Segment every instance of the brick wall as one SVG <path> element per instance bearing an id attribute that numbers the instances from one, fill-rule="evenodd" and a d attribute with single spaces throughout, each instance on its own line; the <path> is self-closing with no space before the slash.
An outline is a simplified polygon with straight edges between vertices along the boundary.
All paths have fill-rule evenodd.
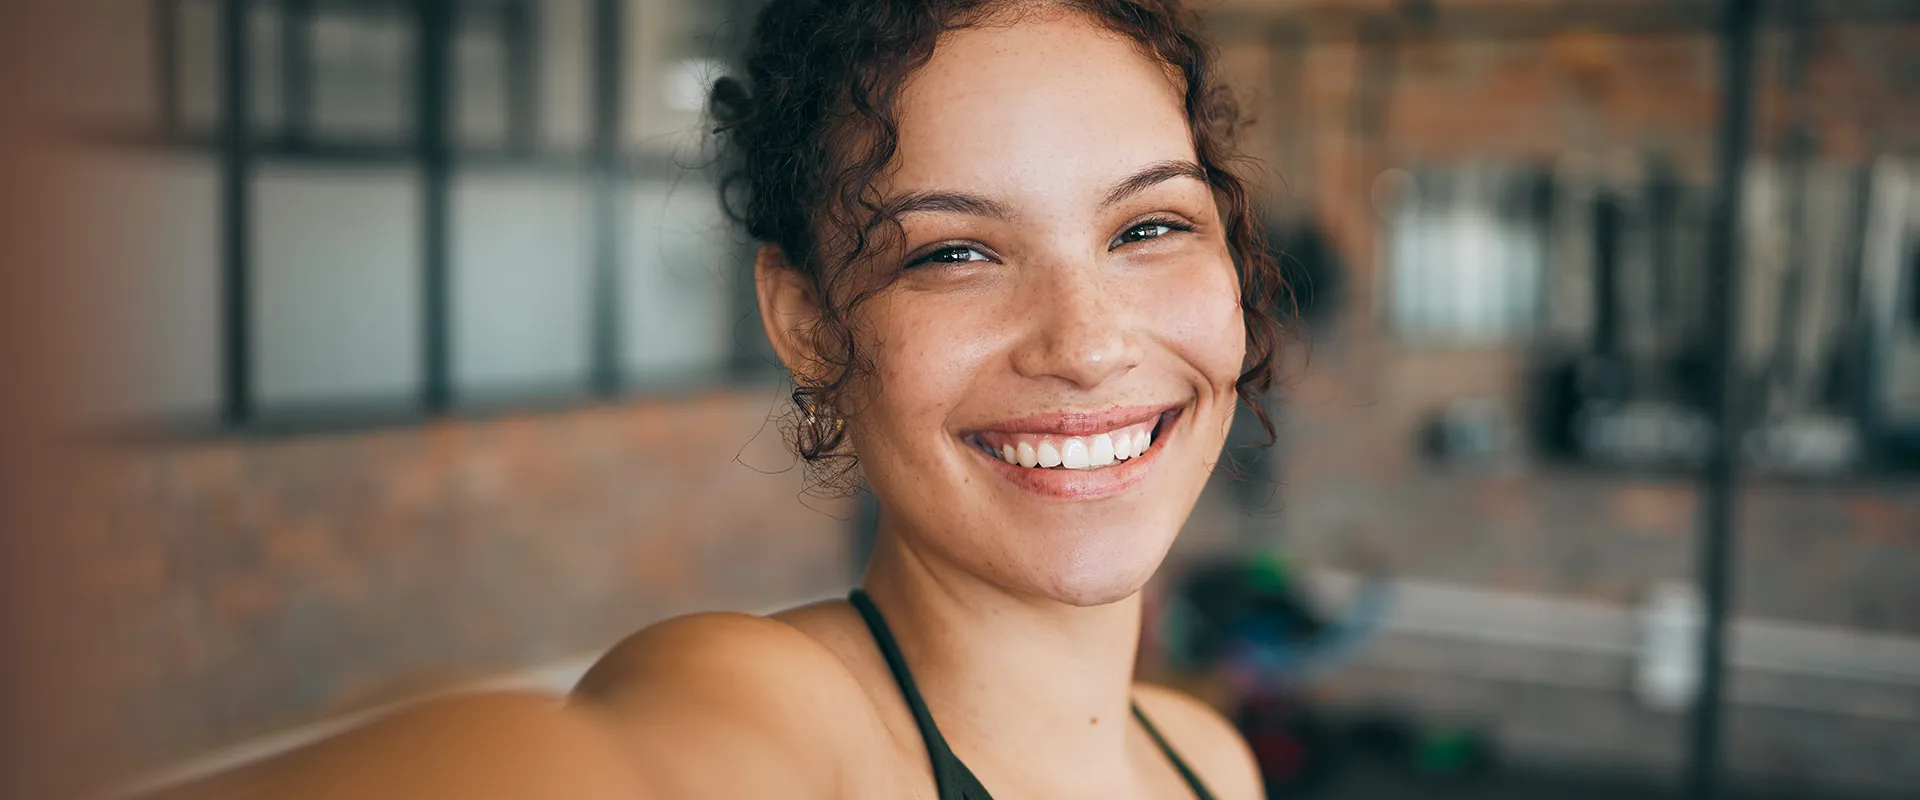
<path id="1" fill-rule="evenodd" d="M 803 482 L 766 419 L 777 393 L 750 389 L 662 401 L 349 433 L 264 439 L 219 437 L 118 447 L 86 519 L 83 579 L 109 625 L 91 733 L 131 764 L 153 764 L 330 715 L 599 649 L 655 618 L 701 609 L 758 610 L 839 590 L 851 582 L 847 502 L 802 499 Z"/>

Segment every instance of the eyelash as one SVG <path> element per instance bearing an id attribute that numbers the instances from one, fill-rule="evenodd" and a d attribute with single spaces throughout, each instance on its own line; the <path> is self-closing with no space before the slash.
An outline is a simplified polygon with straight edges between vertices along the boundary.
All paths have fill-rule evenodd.
<path id="1" fill-rule="evenodd" d="M 1166 227 L 1167 231 L 1149 239 L 1132 241 L 1147 241 L 1164 237 L 1175 232 L 1190 232 L 1194 229 L 1191 224 L 1179 219 L 1171 217 L 1153 217 L 1142 220 L 1123 231 L 1116 239 L 1124 240 L 1127 235 L 1141 228 L 1150 227 Z M 1122 241 L 1123 244 L 1132 242 Z"/>
<path id="2" fill-rule="evenodd" d="M 1114 238 L 1118 244 L 1130 244 L 1162 238 L 1175 232 L 1189 232 L 1193 230 L 1193 226 L 1183 221 L 1169 217 L 1158 217 L 1142 220 L 1130 226 Z M 941 256 L 963 253 L 972 253 L 984 255 L 978 247 L 957 243 L 940 247 L 911 261 L 907 266 L 912 267 L 940 263 L 949 264 L 966 263 L 990 259 L 984 258 L 955 261 L 941 260 Z M 1126 240 L 1127 235 L 1144 228 L 1167 228 L 1167 230 L 1157 235 L 1143 239 Z"/>

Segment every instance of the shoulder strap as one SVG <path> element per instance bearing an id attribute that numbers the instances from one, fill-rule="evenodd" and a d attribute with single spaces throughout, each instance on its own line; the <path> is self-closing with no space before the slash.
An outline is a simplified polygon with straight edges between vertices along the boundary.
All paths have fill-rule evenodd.
<path id="1" fill-rule="evenodd" d="M 877 608 L 863 590 L 856 588 L 849 593 L 849 602 L 856 608 L 875 640 L 914 718 L 927 749 L 940 800 L 991 800 L 991 796 L 977 778 L 951 750 L 938 729 L 920 693 L 890 628 Z M 1193 791 L 1197 800 L 1215 800 L 1199 777 L 1174 750 L 1137 704 L 1132 703 L 1132 712 L 1152 740 L 1167 757 Z"/>
<path id="2" fill-rule="evenodd" d="M 1144 713 L 1136 701 L 1132 706 L 1133 714 L 1154 742 L 1167 757 L 1182 776 L 1193 791 L 1197 800 L 1214 800 L 1212 796 L 1199 777 L 1176 752 Z"/>
<path id="3" fill-rule="evenodd" d="M 895 639 L 880 612 L 863 590 L 856 588 L 849 593 L 849 602 L 857 609 L 873 636 L 914 718 L 928 751 L 939 800 L 992 800 L 978 780 L 953 753 L 938 729 L 920 693 Z"/>

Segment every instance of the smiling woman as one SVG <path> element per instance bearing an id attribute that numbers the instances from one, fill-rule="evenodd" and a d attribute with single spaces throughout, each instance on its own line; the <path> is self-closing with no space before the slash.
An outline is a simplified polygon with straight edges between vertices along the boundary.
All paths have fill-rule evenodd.
<path id="1" fill-rule="evenodd" d="M 1173 1 L 992 2 L 775 0 L 760 15 L 744 72 L 715 85 L 714 116 L 730 161 L 727 208 L 762 243 L 754 267 L 764 325 L 796 384 L 795 447 L 829 485 L 855 474 L 880 498 L 881 520 L 868 571 L 851 597 L 766 616 L 694 615 L 641 630 L 604 656 L 564 706 L 544 710 L 501 698 L 473 699 L 405 716 L 281 764 L 276 797 L 324 784 L 323 796 L 447 796 L 435 786 L 516 798 L 549 774 L 587 796 L 968 798 L 1004 797 L 1247 798 L 1261 794 L 1251 756 L 1230 725 L 1195 700 L 1133 681 L 1143 586 L 1160 565 L 1218 459 L 1236 403 L 1268 389 L 1279 329 L 1271 310 L 1282 285 L 1259 244 L 1229 138 L 1237 122 L 1191 14 Z"/>

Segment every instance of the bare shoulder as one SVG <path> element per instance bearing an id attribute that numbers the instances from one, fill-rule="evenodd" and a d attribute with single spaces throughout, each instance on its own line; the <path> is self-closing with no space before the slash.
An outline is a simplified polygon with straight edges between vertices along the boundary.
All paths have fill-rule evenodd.
<path id="1" fill-rule="evenodd" d="M 630 754 L 664 796 L 837 796 L 847 781 L 848 755 L 868 751 L 880 726 L 863 690 L 834 653 L 811 636 L 780 620 L 734 613 L 707 613 L 673 619 L 640 630 L 610 650 L 583 678 L 573 693 L 573 704 L 606 715 Z"/>
<path id="2" fill-rule="evenodd" d="M 626 697 L 666 690 L 678 693 L 708 689 L 763 695 L 790 695 L 794 689 L 806 689 L 801 694 L 859 689 L 840 660 L 817 639 L 780 620 L 738 613 L 717 612 L 690 615 L 667 620 L 638 631 L 614 646 L 588 671 L 574 691 L 577 697 L 618 708 Z"/>
<path id="3" fill-rule="evenodd" d="M 1257 764 L 1244 738 L 1230 722 L 1210 705 L 1190 695 L 1159 685 L 1137 683 L 1134 696 L 1140 707 L 1173 748 L 1202 778 L 1211 792 L 1221 800 L 1259 800 L 1264 794 Z"/>

